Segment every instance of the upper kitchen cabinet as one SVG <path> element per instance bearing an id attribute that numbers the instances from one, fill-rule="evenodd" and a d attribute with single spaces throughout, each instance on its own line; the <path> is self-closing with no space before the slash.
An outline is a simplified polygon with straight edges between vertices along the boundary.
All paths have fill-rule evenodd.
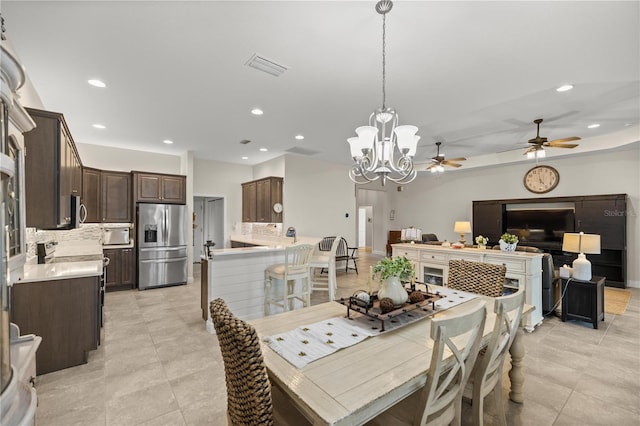
<path id="1" fill-rule="evenodd" d="M 282 223 L 282 191 L 283 179 L 280 177 L 269 177 L 242 184 L 243 206 L 243 222 Z"/>
<path id="2" fill-rule="evenodd" d="M 35 109 L 27 108 L 27 111 L 37 125 L 34 129 L 24 134 L 25 150 L 25 190 L 26 212 L 26 226 L 47 229 L 63 228 L 71 224 L 71 196 L 82 195 L 82 164 L 74 142 L 62 114 Z"/>
<path id="3" fill-rule="evenodd" d="M 114 171 L 107 171 L 103 170 L 101 173 L 101 202 L 102 222 L 118 222 L 131 223 L 133 216 L 131 189 L 131 173 Z"/>
<path id="4" fill-rule="evenodd" d="M 134 202 L 151 203 L 180 204 L 186 204 L 186 176 L 180 175 L 157 174 L 133 171 Z"/>
<path id="5" fill-rule="evenodd" d="M 83 182 L 82 187 L 82 202 L 85 206 L 87 214 L 86 217 L 85 222 L 90 223 L 96 223 L 101 222 L 103 216 L 101 206 L 102 191 L 101 178 L 102 170 L 84 167 L 82 171 L 82 178 Z"/>

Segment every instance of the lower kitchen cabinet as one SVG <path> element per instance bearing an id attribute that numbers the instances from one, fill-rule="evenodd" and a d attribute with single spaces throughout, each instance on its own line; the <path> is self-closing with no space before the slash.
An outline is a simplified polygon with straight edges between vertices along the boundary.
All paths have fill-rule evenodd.
<path id="1" fill-rule="evenodd" d="M 55 280 L 17 283 L 12 287 L 11 308 L 11 321 L 19 326 L 21 334 L 34 334 L 42 337 L 42 341 L 36 355 L 36 373 L 39 375 L 86 363 L 89 351 L 97 349 L 100 336 L 100 276 L 83 277 Z"/>
<path id="2" fill-rule="evenodd" d="M 135 253 L 133 248 L 124 248 L 122 249 L 107 249 L 103 250 L 104 256 L 109 258 L 109 264 L 106 268 L 105 285 L 105 291 L 130 289 L 135 287 Z"/>

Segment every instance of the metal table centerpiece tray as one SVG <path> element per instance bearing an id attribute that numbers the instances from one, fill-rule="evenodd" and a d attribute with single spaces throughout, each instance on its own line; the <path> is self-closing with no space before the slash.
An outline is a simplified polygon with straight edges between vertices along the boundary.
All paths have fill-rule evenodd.
<path id="1" fill-rule="evenodd" d="M 417 302 L 408 302 L 395 307 L 391 310 L 383 313 L 376 291 L 370 295 L 364 291 L 358 291 L 348 298 L 341 298 L 337 301 L 347 307 L 347 313 L 346 317 L 351 319 L 351 310 L 355 311 L 372 319 L 380 321 L 380 332 L 385 332 L 385 321 L 395 321 L 392 319 L 402 316 L 415 316 L 416 320 L 436 313 L 436 302 L 441 299 L 447 297 L 438 291 L 431 293 L 427 291 L 416 289 L 414 284 L 409 288 L 405 288 L 408 295 L 415 292 L 419 292 L 424 296 L 424 300 Z M 369 295 L 369 298 L 359 296 L 363 293 Z M 418 313 L 419 311 L 420 315 L 414 315 Z"/>

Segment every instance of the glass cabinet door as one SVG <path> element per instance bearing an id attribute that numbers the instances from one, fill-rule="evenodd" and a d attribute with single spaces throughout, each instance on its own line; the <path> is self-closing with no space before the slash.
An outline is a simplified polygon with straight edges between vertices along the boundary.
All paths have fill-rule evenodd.
<path id="1" fill-rule="evenodd" d="M 421 274 L 422 282 L 429 285 L 436 285 L 443 286 L 445 283 L 445 266 L 441 266 L 433 265 L 422 264 L 421 269 Z"/>

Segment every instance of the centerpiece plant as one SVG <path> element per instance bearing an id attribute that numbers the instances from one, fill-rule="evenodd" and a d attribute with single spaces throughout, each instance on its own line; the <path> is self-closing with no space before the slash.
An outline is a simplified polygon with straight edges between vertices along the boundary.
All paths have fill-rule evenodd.
<path id="1" fill-rule="evenodd" d="M 398 256 L 395 258 L 384 258 L 377 262 L 372 271 L 378 276 L 381 281 L 381 285 L 378 294 L 378 299 L 381 300 L 387 298 L 391 299 L 393 305 L 398 306 L 408 301 L 408 294 L 400 280 L 409 281 L 413 276 L 413 264 L 404 256 Z"/>
<path id="2" fill-rule="evenodd" d="M 499 243 L 502 251 L 511 252 L 515 251 L 517 243 L 519 241 L 517 236 L 513 234 L 508 233 L 504 233 L 501 237 Z"/>

